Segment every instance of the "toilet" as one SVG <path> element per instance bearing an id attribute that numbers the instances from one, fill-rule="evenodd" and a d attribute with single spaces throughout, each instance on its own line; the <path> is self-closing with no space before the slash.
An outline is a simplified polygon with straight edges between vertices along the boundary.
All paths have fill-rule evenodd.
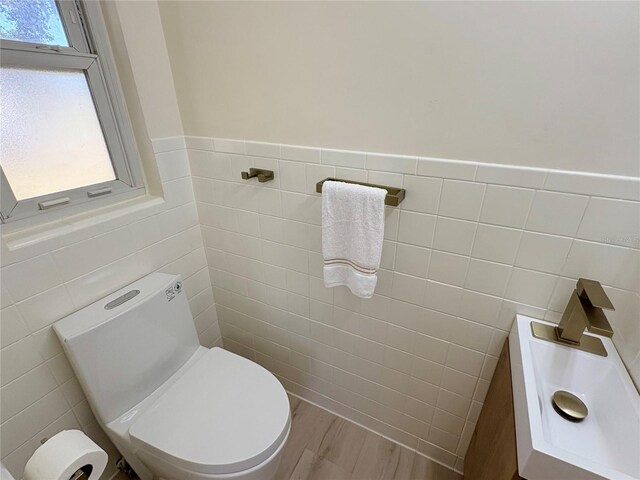
<path id="1" fill-rule="evenodd" d="M 179 276 L 154 273 L 57 322 L 54 327 L 94 413 L 102 427 L 141 479 L 192 480 L 209 479 L 270 480 L 274 478 L 291 426 L 289 401 L 284 388 L 270 372 L 253 362 L 220 348 L 207 348 L 200 346 L 186 296 Z"/>

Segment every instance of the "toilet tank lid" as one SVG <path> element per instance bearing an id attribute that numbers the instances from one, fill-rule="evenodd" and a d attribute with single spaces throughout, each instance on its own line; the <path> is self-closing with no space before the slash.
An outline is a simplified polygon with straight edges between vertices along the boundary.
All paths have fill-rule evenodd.
<path id="1" fill-rule="evenodd" d="M 62 341 L 68 340 L 103 324 L 108 321 L 128 311 L 143 302 L 151 296 L 166 289 L 180 281 L 180 276 L 161 273 L 152 273 L 79 310 L 60 320 L 54 324 L 54 330 Z M 110 308 L 105 308 L 106 304 L 121 298 L 125 301 Z M 134 292 L 127 297 L 123 297 L 130 292 Z"/>

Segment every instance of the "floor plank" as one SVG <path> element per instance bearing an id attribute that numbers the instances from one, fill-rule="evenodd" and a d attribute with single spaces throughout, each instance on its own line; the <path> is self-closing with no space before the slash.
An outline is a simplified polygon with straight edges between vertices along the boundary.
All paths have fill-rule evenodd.
<path id="1" fill-rule="evenodd" d="M 365 442 L 353 473 L 353 479 L 382 480 L 410 480 L 415 455 L 415 453 L 371 432 L 368 432 Z"/>
<path id="2" fill-rule="evenodd" d="M 289 480 L 351 480 L 351 475 L 339 466 L 308 449 L 305 449 Z"/>
<path id="3" fill-rule="evenodd" d="M 339 466 L 350 474 L 353 472 L 366 438 L 367 434 L 366 430 L 348 421 L 335 416 L 324 435 L 322 435 L 319 446 L 315 452 L 321 457 L 326 459 Z M 308 448 L 312 448 L 312 442 Z"/>
<path id="4" fill-rule="evenodd" d="M 284 448 L 281 462 L 276 477 L 278 479 L 286 479 L 290 477 L 294 470 L 296 465 L 313 436 L 314 432 L 323 432 L 327 430 L 333 420 L 337 417 L 329 412 L 303 401 L 298 400 L 297 402 L 291 402 L 291 406 L 292 426 L 288 441 Z"/>

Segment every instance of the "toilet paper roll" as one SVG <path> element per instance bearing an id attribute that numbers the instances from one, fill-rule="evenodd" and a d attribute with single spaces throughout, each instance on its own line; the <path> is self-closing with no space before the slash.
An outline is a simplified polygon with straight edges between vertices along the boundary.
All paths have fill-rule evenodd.
<path id="1" fill-rule="evenodd" d="M 82 469 L 87 473 L 89 480 L 98 480 L 104 470 L 108 460 L 107 454 L 80 430 L 65 430 L 55 435 L 38 448 L 27 463 L 24 472 L 24 480 L 69 480 L 77 470 Z"/>

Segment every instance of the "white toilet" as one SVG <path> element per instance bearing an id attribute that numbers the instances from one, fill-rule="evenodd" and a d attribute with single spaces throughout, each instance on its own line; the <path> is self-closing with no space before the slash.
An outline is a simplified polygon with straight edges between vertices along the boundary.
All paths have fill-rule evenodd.
<path id="1" fill-rule="evenodd" d="M 220 348 L 208 349 L 200 346 L 180 277 L 155 273 L 57 322 L 54 327 L 99 423 L 137 473 L 143 479 L 193 480 L 208 479 L 268 480 L 274 478 L 290 429 L 291 422 L 288 398 L 281 384 L 270 372 L 255 363 Z"/>

